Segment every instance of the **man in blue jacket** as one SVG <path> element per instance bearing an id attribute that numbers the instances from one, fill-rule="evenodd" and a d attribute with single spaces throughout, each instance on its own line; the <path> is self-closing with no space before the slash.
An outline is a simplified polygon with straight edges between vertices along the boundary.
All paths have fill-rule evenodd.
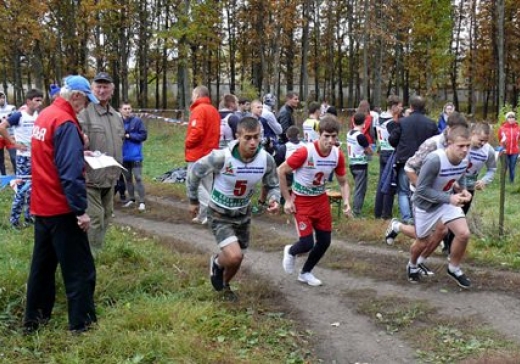
<path id="1" fill-rule="evenodd" d="M 123 165 L 126 169 L 123 173 L 129 195 L 129 201 L 123 206 L 128 208 L 134 206 L 135 202 L 135 189 L 136 187 L 139 197 L 139 204 L 138 209 L 141 213 L 145 211 L 145 192 L 142 180 L 142 165 L 143 157 L 142 144 L 147 138 L 147 131 L 142 120 L 139 117 L 132 115 L 132 108 L 130 103 L 124 102 L 120 109 L 121 114 L 123 118 L 125 132 L 123 146 Z M 133 181 L 135 177 L 135 187 Z"/>

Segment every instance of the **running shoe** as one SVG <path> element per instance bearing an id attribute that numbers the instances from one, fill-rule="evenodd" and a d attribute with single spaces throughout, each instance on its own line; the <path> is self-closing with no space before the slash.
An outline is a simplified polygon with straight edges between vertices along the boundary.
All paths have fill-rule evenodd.
<path id="1" fill-rule="evenodd" d="M 308 272 L 307 273 L 303 273 L 299 274 L 298 279 L 298 281 L 305 283 L 306 283 L 311 286 L 318 286 L 322 285 L 322 281 L 316 278 L 312 273 Z"/>
<path id="2" fill-rule="evenodd" d="M 418 266 L 419 269 L 422 276 L 432 276 L 436 274 L 423 263 L 419 263 Z"/>
<path id="3" fill-rule="evenodd" d="M 289 250 L 290 252 L 291 245 L 286 245 L 284 249 L 283 262 L 282 261 L 283 268 L 286 273 L 291 274 L 294 272 L 294 269 L 296 257 L 290 254 Z"/>
<path id="4" fill-rule="evenodd" d="M 466 289 L 469 289 L 471 285 L 471 282 L 462 271 L 463 270 L 458 269 L 457 271 L 453 272 L 451 272 L 448 267 L 447 274 L 457 283 L 459 287 Z"/>
<path id="5" fill-rule="evenodd" d="M 239 300 L 239 298 L 237 294 L 233 291 L 231 289 L 229 285 L 225 285 L 223 288 L 223 297 L 226 301 L 231 302 L 238 302 Z"/>
<path id="6" fill-rule="evenodd" d="M 133 205 L 136 203 L 132 200 L 130 200 L 123 205 L 124 208 L 128 208 L 133 207 Z"/>
<path id="7" fill-rule="evenodd" d="M 407 269 L 408 281 L 413 284 L 416 284 L 420 282 L 421 275 L 420 268 L 416 267 L 417 268 L 413 268 L 409 265 L 408 264 Z"/>
<path id="8" fill-rule="evenodd" d="M 399 220 L 395 218 L 393 218 L 390 223 L 386 231 L 385 236 L 385 240 L 387 245 L 393 245 L 394 241 L 398 234 L 397 227 Z"/>
<path id="9" fill-rule="evenodd" d="M 218 255 L 212 255 L 210 258 L 210 277 L 211 283 L 213 287 L 216 291 L 222 291 L 224 287 L 224 279 L 223 277 L 224 269 L 218 266 L 215 261 Z"/>

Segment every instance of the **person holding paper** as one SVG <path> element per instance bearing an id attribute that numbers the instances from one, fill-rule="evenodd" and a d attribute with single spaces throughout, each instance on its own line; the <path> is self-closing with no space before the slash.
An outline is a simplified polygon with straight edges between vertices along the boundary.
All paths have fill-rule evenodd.
<path id="1" fill-rule="evenodd" d="M 91 103 L 77 116 L 89 143 L 87 149 L 91 151 L 98 151 L 115 159 L 118 163 L 122 164 L 122 152 L 124 133 L 123 121 L 120 115 L 109 103 L 114 91 L 114 85 L 111 76 L 104 72 L 100 72 L 93 78 L 92 91 L 95 97 L 99 100 L 98 104 Z M 95 253 L 104 247 L 106 233 L 113 211 L 114 186 L 121 173 L 121 169 L 116 166 L 94 169 L 87 165 L 86 177 L 88 200 L 87 212 L 91 219 L 91 227 L 88 232 L 90 244 Z"/>
<path id="2" fill-rule="evenodd" d="M 55 300 L 55 272 L 59 263 L 65 287 L 68 309 L 68 330 L 77 333 L 84 332 L 97 320 L 95 311 L 94 294 L 96 279 L 95 265 L 88 241 L 87 231 L 90 224 L 90 219 L 87 213 L 87 194 L 84 173 L 84 142 L 82 132 L 76 114 L 84 108 L 87 100 L 97 104 L 97 99 L 91 94 L 89 82 L 81 76 L 68 76 L 58 98 L 50 106 L 43 110 L 34 123 L 31 142 L 32 150 L 32 173 L 33 183 L 31 205 L 31 213 L 35 216 L 34 247 L 27 287 L 27 296 L 25 313 L 23 322 L 25 334 L 30 334 L 50 320 Z"/>

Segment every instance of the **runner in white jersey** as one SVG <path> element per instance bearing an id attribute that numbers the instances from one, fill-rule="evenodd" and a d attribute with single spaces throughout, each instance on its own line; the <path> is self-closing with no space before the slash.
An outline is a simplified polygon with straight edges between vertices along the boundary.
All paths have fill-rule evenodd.
<path id="1" fill-rule="evenodd" d="M 435 230 L 444 230 L 448 228 L 454 233 L 455 237 L 453 243 L 451 259 L 448 268 L 448 275 L 455 280 L 460 287 L 469 289 L 471 282 L 459 267 L 465 252 L 470 234 L 464 213 L 461 207 L 470 200 L 472 196 L 466 189 L 464 174 L 468 166 L 467 156 L 470 144 L 470 133 L 468 128 L 464 126 L 458 126 L 450 129 L 448 136 L 448 145 L 445 150 L 440 149 L 431 153 L 426 157 L 416 183 L 416 190 L 413 196 L 415 219 L 415 228 L 417 237 L 410 249 L 410 260 L 407 266 L 408 280 L 412 283 L 419 283 L 421 275 L 421 270 L 418 266 L 418 258 L 435 235 L 431 234 Z"/>
<path id="2" fill-rule="evenodd" d="M 12 114 L 5 120 L 0 123 L 0 136 L 10 140 L 11 144 L 15 144 L 17 149 L 16 164 L 16 177 L 22 181 L 17 184 L 16 193 L 12 205 L 10 219 L 11 226 L 16 229 L 19 229 L 34 223 L 34 221 L 29 211 L 31 188 L 31 155 L 30 148 L 33 130 L 33 126 L 43 101 L 43 91 L 32 89 L 26 93 L 26 103 L 21 110 Z M 25 224 L 20 223 L 20 218 L 25 205 Z M 10 136 L 8 130 L 11 126 L 14 135 Z"/>
<path id="3" fill-rule="evenodd" d="M 235 302 L 237 297 L 230 287 L 230 282 L 240 268 L 243 258 L 243 251 L 248 248 L 250 237 L 251 213 L 251 199 L 256 185 L 261 182 L 267 191 L 267 198 L 269 202 L 268 212 L 273 213 L 278 212 L 280 196 L 279 185 L 275 162 L 272 156 L 259 146 L 261 131 L 259 121 L 252 117 L 245 117 L 239 121 L 237 128 L 237 140 L 231 142 L 226 149 L 216 150 L 195 162 L 188 175 L 188 196 L 190 200 L 190 213 L 194 216 L 198 213 L 199 203 L 197 196 L 197 190 L 202 178 L 210 174 L 214 174 L 214 182 L 208 207 L 208 223 L 211 227 L 221 253 L 211 257 L 210 262 L 210 274 L 211 282 L 215 290 L 224 292 L 226 298 Z"/>
<path id="4" fill-rule="evenodd" d="M 293 214 L 299 237 L 298 241 L 293 245 L 287 245 L 284 250 L 283 265 L 284 270 L 290 274 L 294 272 L 296 256 L 301 254 L 310 253 L 298 276 L 298 280 L 311 286 L 318 286 L 323 283 L 312 274 L 312 270 L 326 252 L 331 242 L 332 220 L 330 204 L 326 193 L 325 182 L 332 171 L 336 172 L 338 182 L 340 186 L 344 207 L 344 215 L 350 215 L 349 194 L 349 188 L 346 175 L 345 159 L 341 150 L 336 146 L 340 125 L 335 116 L 327 115 L 322 118 L 319 125 L 320 136 L 318 140 L 312 143 L 308 143 L 294 152 L 278 169 L 278 175 L 280 179 L 280 189 L 285 200 L 284 210 L 288 214 Z M 289 190 L 286 175 L 292 172 L 294 173 L 294 180 L 292 186 L 292 196 Z M 316 236 L 316 242 L 314 241 L 313 232 Z"/>

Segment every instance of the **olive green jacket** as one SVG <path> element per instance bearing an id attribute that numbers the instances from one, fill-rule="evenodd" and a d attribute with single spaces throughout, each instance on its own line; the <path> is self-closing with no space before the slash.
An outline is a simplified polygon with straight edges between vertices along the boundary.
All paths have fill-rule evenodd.
<path id="1" fill-rule="evenodd" d="M 78 116 L 83 132 L 88 138 L 88 145 L 87 149 L 91 151 L 98 151 L 114 158 L 122 165 L 122 149 L 124 137 L 124 131 L 123 120 L 120 114 L 108 104 L 107 108 L 97 104 L 90 103 Z M 117 167 L 112 167 L 102 168 L 94 170 L 86 164 L 86 182 L 88 187 L 109 188 L 114 186 L 121 173 L 121 169 Z"/>

